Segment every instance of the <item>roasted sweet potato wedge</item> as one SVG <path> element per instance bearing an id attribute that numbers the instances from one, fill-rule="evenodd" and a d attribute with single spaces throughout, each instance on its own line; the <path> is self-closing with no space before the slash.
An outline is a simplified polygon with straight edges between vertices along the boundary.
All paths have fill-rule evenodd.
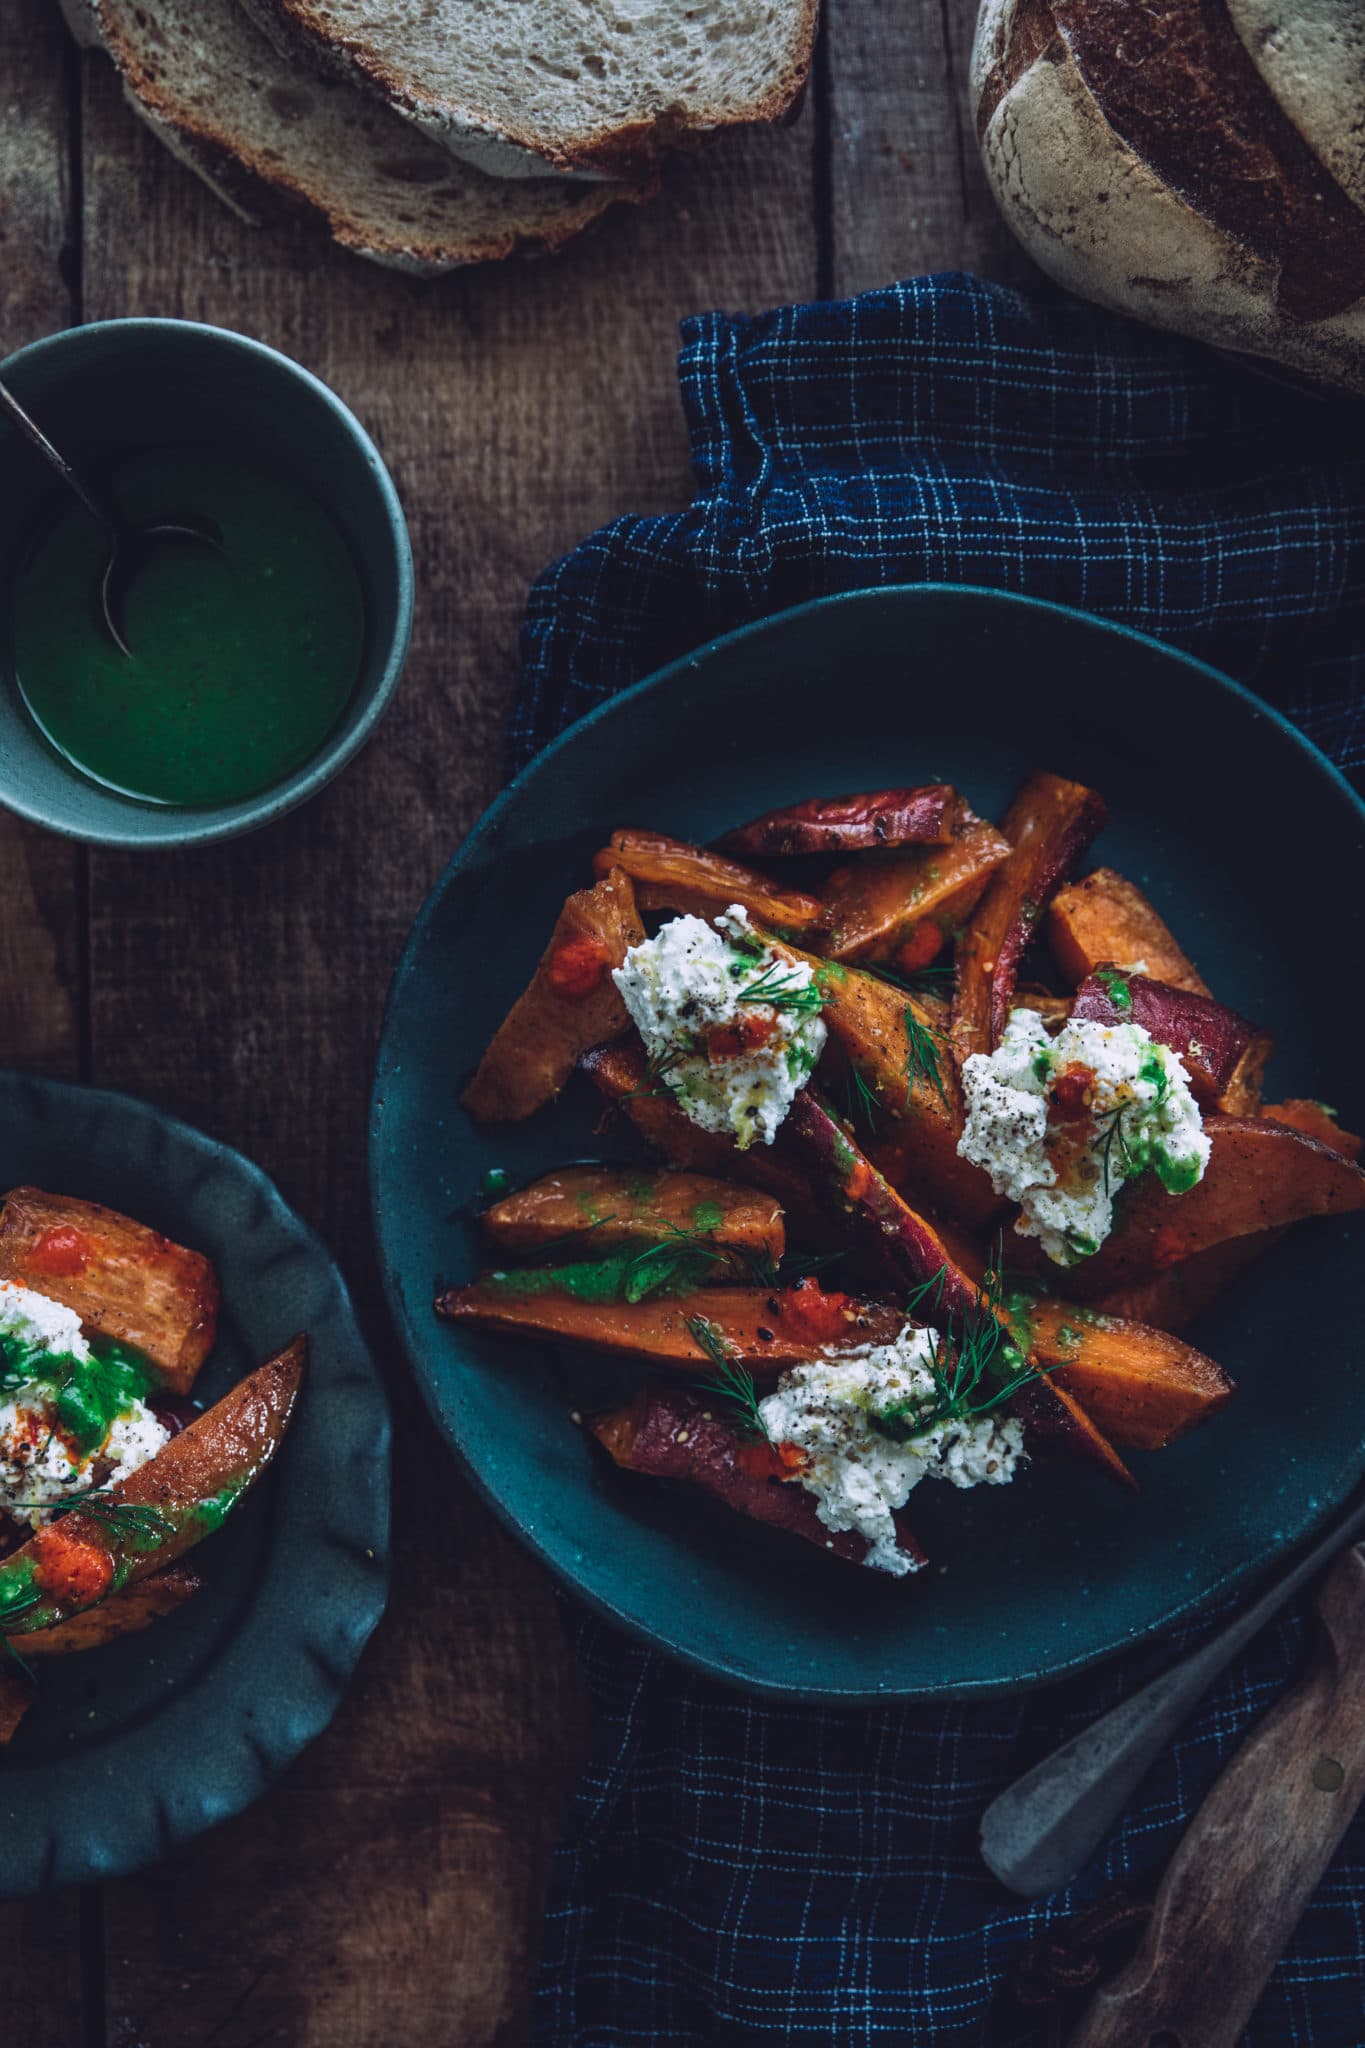
<path id="1" fill-rule="evenodd" d="M 307 1338 L 300 1336 L 172 1439 L 149 1462 L 107 1491 L 99 1512 L 74 1510 L 44 1527 L 0 1563 L 0 1602 L 8 1633 L 20 1637 L 52 1626 L 170 1565 L 219 1526 L 230 1509 L 273 1460 L 292 1414 L 306 1362 Z"/>
<path id="2" fill-rule="evenodd" d="M 94 1606 L 77 1612 L 65 1620 L 22 1638 L 21 1652 L 26 1662 L 88 1651 L 130 1633 L 141 1631 L 181 1606 L 203 1587 L 201 1578 L 189 1565 L 179 1562 L 123 1589 Z"/>
<path id="3" fill-rule="evenodd" d="M 219 1291 L 213 1268 L 204 1256 L 175 1244 L 147 1227 L 98 1204 L 24 1187 L 10 1191 L 0 1208 L 0 1279 L 38 1290 L 76 1312 L 88 1331 L 134 1348 L 147 1358 L 171 1392 L 188 1393 L 216 1337 Z"/>
<path id="4" fill-rule="evenodd" d="M 784 956 L 809 962 L 826 996 L 824 1018 L 831 1038 L 825 1057 L 836 1070 L 840 1055 L 858 1075 L 861 1086 L 857 1093 L 876 1163 L 896 1186 L 912 1190 L 919 1202 L 972 1228 L 982 1228 L 1002 1207 L 983 1169 L 957 1156 L 964 1118 L 960 1083 L 948 1051 L 943 1008 L 862 970 L 831 965 L 789 946 L 778 946 Z"/>
<path id="5" fill-rule="evenodd" d="M 756 871 L 715 852 L 650 832 L 626 828 L 613 832 L 609 845 L 594 856 L 594 872 L 603 877 L 615 867 L 625 872 L 635 885 L 637 904 L 642 911 L 665 910 L 711 918 L 738 902 L 756 922 L 795 930 L 813 924 L 821 910 L 816 897 L 784 888 Z"/>
<path id="6" fill-rule="evenodd" d="M 631 947 L 644 939 L 631 881 L 617 868 L 588 889 L 568 897 L 532 979 L 492 1039 L 461 1100 L 470 1115 L 480 1121 L 523 1120 L 553 1099 L 570 1077 L 582 1052 L 626 1029 L 629 1015 L 611 977 Z"/>
<path id="7" fill-rule="evenodd" d="M 1262 1118 L 1288 1125 L 1305 1133 L 1349 1161 L 1359 1161 L 1365 1141 L 1358 1135 L 1344 1130 L 1337 1121 L 1335 1112 L 1326 1105 L 1313 1099 L 1291 1098 L 1278 1103 L 1262 1104 L 1259 1113 Z"/>
<path id="8" fill-rule="evenodd" d="M 704 1394 L 680 1385 L 644 1389 L 628 1406 L 592 1420 L 590 1429 L 618 1466 L 634 1472 L 683 1481 L 700 1487 L 736 1511 L 801 1537 L 839 1558 L 861 1565 L 867 1553 L 866 1539 L 855 1531 L 833 1532 L 820 1521 L 813 1495 L 798 1483 L 780 1476 L 785 1467 L 768 1444 L 747 1444 L 716 1410 L 718 1404 Z M 896 1516 L 898 1546 L 920 1566 L 927 1562 L 906 1521 Z"/>
<path id="9" fill-rule="evenodd" d="M 1127 1318 L 1174 1333 L 1182 1332 L 1248 1270 L 1252 1268 L 1283 1236 L 1286 1226 L 1251 1233 L 1217 1243 L 1149 1276 L 1117 1285 L 1096 1297 L 1093 1306 L 1106 1314 Z M 1350 1162 L 1360 1159 L 1363 1143 L 1358 1136 L 1342 1130 L 1326 1106 L 1309 1099 L 1293 1099 L 1262 1106 L 1261 1118 L 1295 1127 Z"/>
<path id="10" fill-rule="evenodd" d="M 1178 1054 L 1188 1076 L 1192 1093 L 1202 1106 L 1232 1115 L 1256 1115 L 1260 1103 L 1262 1074 L 1273 1047 L 1273 1036 L 1213 999 L 1105 963 L 1083 982 L 1075 994 L 1071 1016 L 1107 1024 L 1132 1023 Z"/>
<path id="11" fill-rule="evenodd" d="M 895 1304 L 827 1293 L 811 1283 L 775 1290 L 731 1286 L 705 1289 L 680 1297 L 660 1297 L 638 1302 L 596 1303 L 560 1294 L 519 1291 L 515 1272 L 497 1280 L 486 1278 L 437 1296 L 437 1314 L 481 1327 L 520 1330 L 700 1376 L 712 1375 L 715 1366 L 691 1325 L 701 1318 L 753 1374 L 770 1377 L 810 1358 L 815 1350 L 892 1341 L 906 1320 Z"/>
<path id="12" fill-rule="evenodd" d="M 1097 1311 L 1176 1334 L 1182 1332 L 1284 1236 L 1283 1228 L 1257 1232 L 1215 1244 L 1155 1274 L 1116 1286 L 1096 1296 L 1092 1305 Z"/>
<path id="13" fill-rule="evenodd" d="M 981 1270 L 958 1240 L 912 1209 L 863 1154 L 826 1109 L 807 1089 L 797 1096 L 787 1122 L 808 1149 L 815 1168 L 881 1252 L 892 1277 L 906 1289 L 933 1282 L 933 1291 L 917 1306 L 917 1315 L 946 1329 L 955 1318 L 960 1326 L 977 1321 L 984 1311 Z M 1073 1395 L 1044 1378 L 1033 1380 L 1013 1397 L 1010 1405 L 1036 1439 L 1102 1469 L 1128 1489 L 1134 1484 L 1127 1467 Z M 1001 1309 L 998 1320 L 1010 1332 L 1009 1316 Z"/>
<path id="14" fill-rule="evenodd" d="M 1012 1331 L 1041 1367 L 1049 1369 L 1050 1384 L 1078 1398 L 1086 1413 L 1114 1444 L 1124 1449 L 1160 1449 L 1199 1425 L 1233 1396 L 1234 1384 L 1217 1363 L 1167 1331 L 1088 1310 L 1050 1297 L 1040 1297 L 1029 1303 L 1012 1303 Z"/>
<path id="15" fill-rule="evenodd" d="M 1266 1119 L 1209 1117 L 1204 1121 L 1213 1149 L 1203 1179 L 1187 1193 L 1170 1197 L 1151 1174 L 1129 1184 L 1120 1198 L 1115 1228 L 1100 1250 L 1068 1272 L 1068 1291 L 1087 1301 L 1151 1276 L 1212 1245 L 1280 1227 L 1312 1215 L 1347 1214 L 1365 1207 L 1365 1175 L 1358 1166 L 1299 1130 Z"/>
<path id="16" fill-rule="evenodd" d="M 724 850 L 745 855 L 839 853 L 931 842 L 947 844 L 952 838 L 958 795 L 949 785 L 936 784 L 907 789 L 884 790 L 836 798 L 816 798 L 774 810 L 725 835 L 719 843 Z"/>
<path id="17" fill-rule="evenodd" d="M 1044 771 L 1029 776 L 1002 823 L 1001 830 L 1013 849 L 1009 858 L 996 870 L 959 944 L 956 959 L 957 983 L 951 1027 L 953 1051 L 959 1067 L 972 1053 L 990 1053 L 1004 1029 L 1012 1002 L 1020 958 L 1054 894 L 1104 824 L 1107 813 L 1103 799 L 1094 791 Z"/>
<path id="18" fill-rule="evenodd" d="M 824 1242 L 828 1236 L 821 1210 L 799 1165 L 793 1161 L 789 1143 L 780 1129 L 773 1146 L 754 1146 L 742 1154 L 726 1135 L 705 1131 L 691 1121 L 662 1083 L 650 1083 L 644 1049 L 637 1037 L 625 1037 L 589 1051 L 579 1065 L 608 1102 L 620 1109 L 644 1138 L 676 1166 L 719 1177 L 730 1176 L 773 1195 L 782 1206 L 790 1229 L 799 1230 L 805 1243 Z"/>
<path id="19" fill-rule="evenodd" d="M 1047 937 L 1062 975 L 1074 988 L 1101 966 L 1108 963 L 1198 995 L 1210 996 L 1211 991 L 1141 889 L 1110 868 L 1101 868 L 1059 889 L 1048 912 Z"/>
<path id="20" fill-rule="evenodd" d="M 1009 856 L 1010 848 L 1000 831 L 963 808 L 950 843 L 861 857 L 831 874 L 824 887 L 819 921 L 809 933 L 809 942 L 816 952 L 835 961 L 898 960 L 906 971 L 928 966 L 974 910 L 992 872 Z"/>
<path id="21" fill-rule="evenodd" d="M 676 1242 L 680 1236 L 695 1237 L 707 1245 L 780 1260 L 786 1247 L 782 1207 L 773 1196 L 729 1181 L 693 1173 L 630 1167 L 583 1166 L 562 1169 L 503 1199 L 486 1212 L 481 1223 L 492 1246 L 511 1257 L 536 1257 L 553 1249 L 558 1257 L 601 1256 L 620 1250 Z"/>

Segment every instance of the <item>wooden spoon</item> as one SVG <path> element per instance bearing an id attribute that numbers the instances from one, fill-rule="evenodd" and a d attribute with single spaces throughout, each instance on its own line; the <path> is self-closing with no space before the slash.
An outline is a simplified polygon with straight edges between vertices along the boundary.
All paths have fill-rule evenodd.
<path id="1" fill-rule="evenodd" d="M 1307 1673 L 1240 1745 L 1191 1822 L 1163 1878 L 1143 1945 L 1125 1971 L 1096 1994 L 1068 2048 L 1236 2048 L 1258 1998 L 1365 1793 L 1365 1544 L 1344 1552 L 1324 1583 L 1317 1604 L 1326 1635 Z"/>

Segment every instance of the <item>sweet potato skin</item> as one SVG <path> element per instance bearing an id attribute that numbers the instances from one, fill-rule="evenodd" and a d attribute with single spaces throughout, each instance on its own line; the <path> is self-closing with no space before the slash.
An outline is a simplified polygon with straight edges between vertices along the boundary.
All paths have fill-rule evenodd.
<path id="1" fill-rule="evenodd" d="M 688 1325 L 695 1317 L 704 1319 L 737 1359 L 758 1377 L 772 1377 L 794 1365 L 809 1361 L 813 1351 L 828 1344 L 840 1349 L 893 1341 L 906 1319 L 893 1303 L 813 1295 L 802 1301 L 800 1287 L 770 1290 L 731 1286 L 703 1289 L 680 1297 L 654 1297 L 641 1302 L 599 1304 L 564 1295 L 516 1292 L 514 1274 L 502 1282 L 486 1279 L 446 1291 L 436 1298 L 437 1315 L 486 1328 L 520 1330 L 701 1377 L 713 1376 L 716 1367 Z"/>
<path id="2" fill-rule="evenodd" d="M 903 1287 L 935 1282 L 935 1291 L 915 1312 L 942 1327 L 955 1318 L 960 1327 L 976 1322 L 982 1314 L 982 1276 L 963 1246 L 937 1225 L 913 1210 L 861 1152 L 809 1089 L 796 1097 L 788 1118 L 822 1176 L 880 1248 L 891 1273 Z M 1012 1397 L 1010 1406 L 1038 1440 L 1098 1467 L 1128 1490 L 1135 1485 L 1121 1458 L 1072 1394 L 1044 1378 L 1034 1380 Z M 1009 1332 L 1009 1316 L 1002 1312 L 999 1319 Z"/>
<path id="3" fill-rule="evenodd" d="M 219 1297 L 218 1280 L 207 1257 L 175 1244 L 142 1224 L 98 1204 L 22 1186 L 9 1192 L 0 1208 L 0 1278 L 40 1291 L 71 1309 L 90 1332 L 135 1348 L 153 1365 L 165 1386 L 175 1394 L 188 1394 L 216 1338 Z"/>
<path id="4" fill-rule="evenodd" d="M 773 1195 L 783 1208 L 788 1226 L 808 1244 L 825 1244 L 830 1236 L 802 1168 L 792 1158 L 789 1140 L 780 1129 L 772 1146 L 754 1146 L 742 1154 L 728 1136 L 703 1130 L 689 1119 L 665 1086 L 648 1084 L 646 1056 L 638 1038 L 626 1037 L 588 1051 L 580 1063 L 582 1070 L 608 1101 L 627 1117 L 637 1131 L 675 1166 L 722 1178 L 730 1177 Z"/>
<path id="5" fill-rule="evenodd" d="M 992 872 L 1008 858 L 1010 846 L 998 829 L 968 812 L 955 821 L 954 837 L 949 843 L 899 852 L 865 855 L 830 875 L 822 893 L 820 917 L 808 936 L 813 950 L 835 961 L 890 960 L 901 948 L 912 947 L 915 966 L 926 966 L 977 905 Z"/>
<path id="6" fill-rule="evenodd" d="M 1134 884 L 1110 868 L 1101 868 L 1059 889 L 1048 912 L 1047 937 L 1062 975 L 1075 988 L 1106 962 L 1200 996 L 1212 993 L 1147 897 Z"/>
<path id="7" fill-rule="evenodd" d="M 866 1555 L 867 1541 L 855 1531 L 832 1532 L 820 1521 L 813 1496 L 797 1482 L 783 1481 L 746 1468 L 743 1443 L 716 1413 L 716 1401 L 683 1386 L 645 1388 L 626 1408 L 595 1418 L 588 1426 L 619 1467 L 640 1473 L 696 1484 L 739 1513 L 801 1537 L 842 1560 L 861 1565 Z M 920 1568 L 927 1560 L 904 1519 L 896 1516 L 898 1545 Z"/>
<path id="8" fill-rule="evenodd" d="M 773 941 L 783 958 L 808 963 L 827 999 L 823 1015 L 831 1040 L 825 1057 L 833 1066 L 841 1054 L 856 1070 L 879 1106 L 878 1128 L 868 1147 L 881 1169 L 896 1186 L 913 1189 L 917 1201 L 974 1229 L 983 1228 L 1002 1206 L 982 1168 L 957 1156 L 965 1115 L 960 1082 L 949 1053 L 942 1007 L 859 969 L 830 965 L 796 947 Z M 911 1074 L 906 1019 L 909 1012 L 933 1049 L 938 1086 L 921 1065 Z"/>
<path id="9" fill-rule="evenodd" d="M 50 1627 L 175 1562 L 207 1534 L 232 1502 L 261 1476 L 279 1448 L 296 1402 L 306 1362 L 308 1340 L 302 1336 L 245 1378 L 219 1402 L 173 1438 L 146 1464 L 109 1490 L 112 1502 L 154 1509 L 168 1526 L 145 1539 L 111 1530 L 76 1510 L 40 1531 L 0 1563 L 0 1589 L 36 1585 L 41 1596 L 19 1616 L 9 1633 L 20 1637 Z M 49 1579 L 49 1554 L 58 1536 L 64 1547 L 77 1543 L 102 1572 L 78 1591 L 65 1581 L 53 1588 Z M 208 1520 L 196 1512 L 206 1502 L 224 1505 Z"/>
<path id="10" fill-rule="evenodd" d="M 139 1632 L 180 1607 L 202 1588 L 203 1582 L 190 1566 L 178 1562 L 109 1596 L 97 1605 L 79 1611 L 53 1626 L 23 1637 L 21 1653 L 26 1661 L 82 1653 L 130 1633 Z"/>
<path id="11" fill-rule="evenodd" d="M 1087 1310 L 1051 1297 L 1040 1297 L 1017 1310 L 1014 1323 L 1016 1336 L 1026 1338 L 1030 1354 L 1048 1371 L 1051 1385 L 1073 1395 L 1102 1432 L 1120 1449 L 1160 1449 L 1197 1427 L 1232 1397 L 1235 1385 L 1216 1362 L 1166 1331 Z"/>
<path id="12" fill-rule="evenodd" d="M 1204 1122 L 1213 1147 L 1203 1179 L 1185 1194 L 1168 1196 L 1153 1175 L 1144 1176 L 1124 1189 L 1115 1228 L 1096 1254 L 1068 1271 L 1068 1290 L 1085 1301 L 1148 1277 L 1217 1243 L 1281 1227 L 1311 1215 L 1348 1214 L 1365 1207 L 1365 1175 L 1358 1166 L 1297 1129 L 1265 1119 L 1210 1116 Z"/>
<path id="13" fill-rule="evenodd" d="M 465 1108 L 478 1122 L 523 1120 L 555 1098 L 570 1077 L 582 1052 L 624 1030 L 630 1020 L 610 974 L 622 965 L 628 950 L 645 938 L 631 882 L 619 869 L 614 869 L 591 889 L 575 892 L 565 901 L 548 945 L 529 984 L 494 1035 L 461 1099 Z M 574 949 L 585 949 L 587 987 L 562 972 L 564 964 L 573 960 Z"/>
<path id="14" fill-rule="evenodd" d="M 513 1257 L 533 1256 L 555 1246 L 561 1256 L 605 1256 L 616 1250 L 675 1241 L 682 1232 L 707 1244 L 780 1259 L 786 1249 L 783 1209 L 774 1197 L 725 1180 L 692 1173 L 652 1169 L 584 1166 L 561 1169 L 495 1204 L 481 1219 L 486 1237 L 496 1249 Z"/>
<path id="15" fill-rule="evenodd" d="M 35 1689 L 32 1683 L 18 1667 L 0 1667 L 0 1746 L 6 1745 L 11 1741 L 33 1700 Z"/>
<path id="16" fill-rule="evenodd" d="M 1157 1273 L 1116 1285 L 1095 1297 L 1092 1306 L 1101 1313 L 1180 1335 L 1285 1235 L 1283 1228 L 1251 1233 L 1209 1246 Z"/>
<path id="17" fill-rule="evenodd" d="M 663 910 L 697 915 L 709 920 L 738 902 L 755 921 L 795 930 L 813 923 L 820 914 L 819 900 L 803 892 L 784 889 L 765 875 L 711 850 L 638 829 L 621 828 L 612 833 L 609 844 L 594 856 L 594 872 L 601 878 L 617 867 L 628 875 L 634 885 L 638 907 L 643 911 Z"/>
<path id="18" fill-rule="evenodd" d="M 1201 1106 L 1234 1115 L 1255 1115 L 1259 1107 L 1261 1077 L 1273 1047 L 1273 1036 L 1214 999 L 1105 964 L 1084 981 L 1076 993 L 1071 1013 L 1075 1019 L 1112 1025 L 1127 1022 L 1145 1029 L 1152 1038 L 1177 1053 L 1188 1075 L 1191 1091 Z"/>
<path id="19" fill-rule="evenodd" d="M 836 798 L 816 798 L 774 810 L 725 835 L 719 843 L 725 851 L 749 855 L 776 854 L 840 853 L 921 843 L 947 843 L 952 837 L 958 794 L 948 785 L 938 784 L 906 789 L 890 789 Z"/>
<path id="20" fill-rule="evenodd" d="M 1099 793 L 1048 772 L 1030 775 L 1000 826 L 1013 851 L 995 872 L 958 948 L 956 989 L 951 1027 L 953 1050 L 959 1066 L 974 1053 L 990 1053 L 1004 1031 L 1010 1009 L 1021 956 L 1055 892 L 1103 826 L 1108 812 Z"/>
<path id="21" fill-rule="evenodd" d="M 1349 1161 L 1359 1162 L 1365 1142 L 1361 1137 L 1342 1128 L 1331 1111 L 1323 1104 L 1313 1099 L 1289 1098 L 1278 1103 L 1262 1104 L 1259 1113 L 1263 1119 L 1278 1122 L 1299 1130 Z"/>

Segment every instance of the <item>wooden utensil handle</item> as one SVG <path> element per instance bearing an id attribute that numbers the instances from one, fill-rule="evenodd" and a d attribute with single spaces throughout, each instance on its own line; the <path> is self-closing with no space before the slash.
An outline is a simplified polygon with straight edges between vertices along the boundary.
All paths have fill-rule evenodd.
<path id="1" fill-rule="evenodd" d="M 1327 1636 L 1307 1673 L 1239 1747 L 1191 1822 L 1162 1880 L 1144 1945 L 1125 1971 L 1095 1996 L 1068 2048 L 1235 2048 L 1261 1991 L 1365 1792 L 1365 1545 L 1345 1552 L 1326 1579 L 1317 1604 Z"/>

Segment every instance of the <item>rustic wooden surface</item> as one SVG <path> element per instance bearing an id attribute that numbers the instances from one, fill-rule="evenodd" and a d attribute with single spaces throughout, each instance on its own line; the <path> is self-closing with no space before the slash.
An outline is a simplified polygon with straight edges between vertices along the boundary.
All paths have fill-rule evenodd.
<path id="1" fill-rule="evenodd" d="M 398 1421 L 393 1606 L 332 1729 L 260 1805 L 152 1873 L 37 1906 L 0 1906 L 0 2004 L 28 2048 L 494 2048 L 527 2039 L 529 1980 L 548 1850 L 581 1749 L 585 1718 L 548 1584 L 455 1479 L 425 1424 L 380 1306 L 363 1190 L 364 1106 L 383 998 L 408 925 L 446 858 L 496 790 L 525 589 L 538 569 L 612 514 L 684 504 L 690 480 L 673 364 L 676 320 L 707 305 L 741 309 L 863 287 L 932 267 L 964 267 L 1015 280 L 1027 271 L 981 187 L 963 93 L 972 0 L 827 0 L 826 30 L 803 117 L 784 131 L 722 140 L 674 170 L 652 207 L 622 214 L 556 260 L 417 284 L 345 258 L 302 231 L 246 228 L 160 148 L 124 106 L 104 60 L 73 52 L 50 0 L 0 3 L 0 354 L 70 322 L 131 314 L 181 315 L 239 328 L 286 350 L 330 381 L 377 436 L 412 522 L 419 597 L 412 660 L 395 709 L 367 754 L 307 809 L 257 838 L 169 861 L 79 850 L 0 816 L 0 1059 L 131 1089 L 247 1151 L 327 1237 L 348 1271 L 392 1385 Z"/>

